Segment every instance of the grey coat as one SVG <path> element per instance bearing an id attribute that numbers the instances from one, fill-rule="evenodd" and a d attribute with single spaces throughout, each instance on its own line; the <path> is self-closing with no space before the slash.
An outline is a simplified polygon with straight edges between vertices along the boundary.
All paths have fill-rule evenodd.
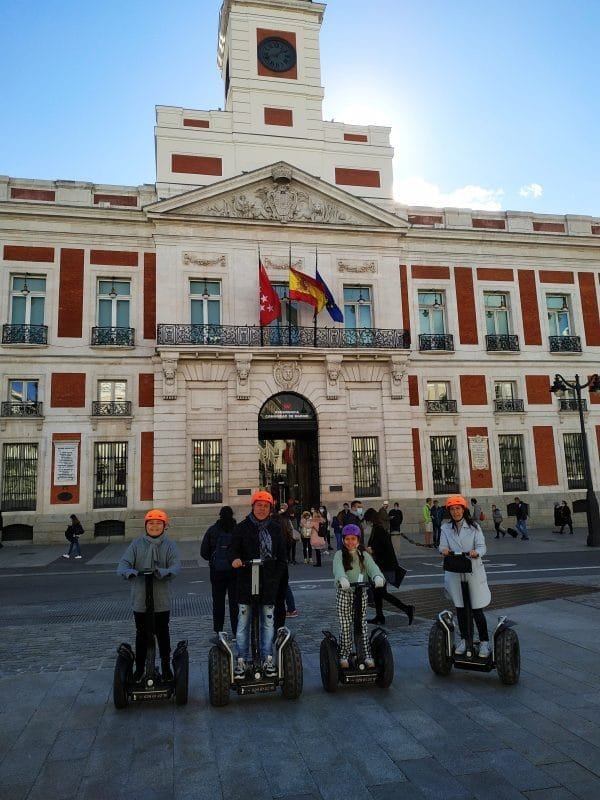
<path id="1" fill-rule="evenodd" d="M 440 538 L 439 550 L 449 549 L 450 551 L 467 553 L 474 548 L 479 554 L 479 558 L 472 559 L 472 573 L 468 573 L 463 576 L 457 573 L 444 572 L 445 589 L 456 608 L 464 606 L 461 588 L 461 577 L 465 577 L 469 585 L 472 608 L 479 609 L 488 606 L 491 601 L 491 596 L 482 559 L 486 552 L 485 538 L 478 524 L 468 526 L 464 521 L 458 534 L 454 529 L 451 521 L 447 521 L 442 524 Z"/>
<path id="2" fill-rule="evenodd" d="M 144 570 L 154 570 L 153 584 L 155 612 L 170 611 L 170 590 L 169 583 L 179 572 L 181 568 L 180 556 L 176 543 L 163 534 L 155 538 L 145 535 L 131 542 L 118 564 L 117 573 L 132 583 L 131 595 L 132 609 L 137 612 L 146 612 L 146 607 Z"/>

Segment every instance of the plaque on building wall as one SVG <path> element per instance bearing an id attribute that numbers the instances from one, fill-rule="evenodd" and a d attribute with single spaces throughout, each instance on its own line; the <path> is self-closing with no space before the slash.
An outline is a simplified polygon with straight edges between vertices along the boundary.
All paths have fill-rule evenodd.
<path id="1" fill-rule="evenodd" d="M 58 486 L 77 485 L 79 442 L 54 442 L 54 485 Z"/>
<path id="2" fill-rule="evenodd" d="M 475 470 L 489 470 L 488 445 L 488 437 L 479 436 L 479 435 L 477 436 L 469 437 L 469 447 L 470 451 L 472 468 Z"/>

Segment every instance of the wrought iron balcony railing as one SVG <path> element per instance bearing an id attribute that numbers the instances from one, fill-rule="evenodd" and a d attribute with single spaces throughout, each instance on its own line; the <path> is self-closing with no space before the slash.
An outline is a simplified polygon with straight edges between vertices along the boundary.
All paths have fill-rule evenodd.
<path id="1" fill-rule="evenodd" d="M 426 400 L 426 413 L 457 413 L 457 401 L 448 399 L 444 400 Z"/>
<path id="2" fill-rule="evenodd" d="M 120 346 L 128 346 L 133 347 L 135 344 L 135 329 L 127 327 L 92 327 L 91 345 Z"/>
<path id="3" fill-rule="evenodd" d="M 453 352 L 454 350 L 453 335 L 449 334 L 419 334 L 419 351 L 440 351 Z"/>
<path id="4" fill-rule="evenodd" d="M 0 406 L 0 416 L 5 417 L 43 417 L 43 402 L 28 401 L 18 402 L 8 401 L 10 402 L 2 402 Z"/>
<path id="5" fill-rule="evenodd" d="M 549 339 L 550 352 L 581 352 L 581 341 L 579 336 L 550 336 Z"/>
<path id="6" fill-rule="evenodd" d="M 486 350 L 489 352 L 519 352 L 519 341 L 517 335 L 501 334 L 496 334 L 494 335 L 486 335 Z"/>
<path id="7" fill-rule="evenodd" d="M 562 412 L 579 412 L 578 400 L 575 398 L 559 398 L 559 410 Z M 587 411 L 587 399 L 580 399 L 582 411 Z"/>
<path id="8" fill-rule="evenodd" d="M 48 328 L 44 325 L 8 324 L 4 324 L 2 334 L 2 344 L 26 344 L 47 345 L 47 334 Z"/>
<path id="9" fill-rule="evenodd" d="M 519 412 L 524 412 L 524 402 L 522 399 L 506 398 L 494 400 L 494 412 L 506 412 L 508 413 Z"/>
<path id="10" fill-rule="evenodd" d="M 410 332 L 402 329 L 391 329 L 357 328 L 353 329 L 337 328 L 318 328 L 281 325 L 272 327 L 189 324 L 158 324 L 157 329 L 157 344 L 162 345 L 224 346 L 241 347 L 304 347 L 327 348 L 365 348 L 410 349 Z"/>
<path id="11" fill-rule="evenodd" d="M 132 410 L 132 405 L 131 401 L 108 402 L 102 401 L 92 401 L 92 416 L 110 417 L 131 416 Z"/>

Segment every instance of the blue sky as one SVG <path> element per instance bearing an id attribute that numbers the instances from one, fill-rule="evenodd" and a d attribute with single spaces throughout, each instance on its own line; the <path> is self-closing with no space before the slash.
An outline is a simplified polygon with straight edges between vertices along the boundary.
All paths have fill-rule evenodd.
<path id="1" fill-rule="evenodd" d="M 600 5 L 596 0 L 456 0 L 423 0 L 419 3 L 402 0 L 329 0 L 321 40 L 325 119 L 391 125 L 395 157 L 395 197 L 404 203 L 600 216 L 600 91 L 597 84 Z M 2 122 L 0 126 L 0 174 L 23 178 L 62 179 L 131 185 L 154 182 L 155 104 L 212 110 L 223 105 L 222 84 L 215 62 L 219 0 L 0 0 L 0 21 Z"/>

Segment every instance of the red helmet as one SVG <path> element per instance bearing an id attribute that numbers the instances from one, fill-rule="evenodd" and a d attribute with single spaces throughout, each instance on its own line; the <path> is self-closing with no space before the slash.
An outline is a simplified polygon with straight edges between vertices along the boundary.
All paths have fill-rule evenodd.
<path id="1" fill-rule="evenodd" d="M 169 519 L 167 514 L 163 510 L 154 508 L 156 509 L 152 509 L 146 513 L 144 521 L 145 523 L 151 520 L 159 520 L 163 522 L 165 526 L 169 524 Z"/>
<path id="2" fill-rule="evenodd" d="M 251 499 L 251 507 L 258 501 L 262 501 L 270 503 L 273 507 L 274 503 L 274 500 L 271 494 L 264 490 L 257 490 L 252 494 Z"/>
<path id="3" fill-rule="evenodd" d="M 447 499 L 445 504 L 446 510 L 451 506 L 457 505 L 462 506 L 466 510 L 468 507 L 467 503 L 464 497 L 460 495 L 456 494 L 454 495 L 450 495 Z"/>

